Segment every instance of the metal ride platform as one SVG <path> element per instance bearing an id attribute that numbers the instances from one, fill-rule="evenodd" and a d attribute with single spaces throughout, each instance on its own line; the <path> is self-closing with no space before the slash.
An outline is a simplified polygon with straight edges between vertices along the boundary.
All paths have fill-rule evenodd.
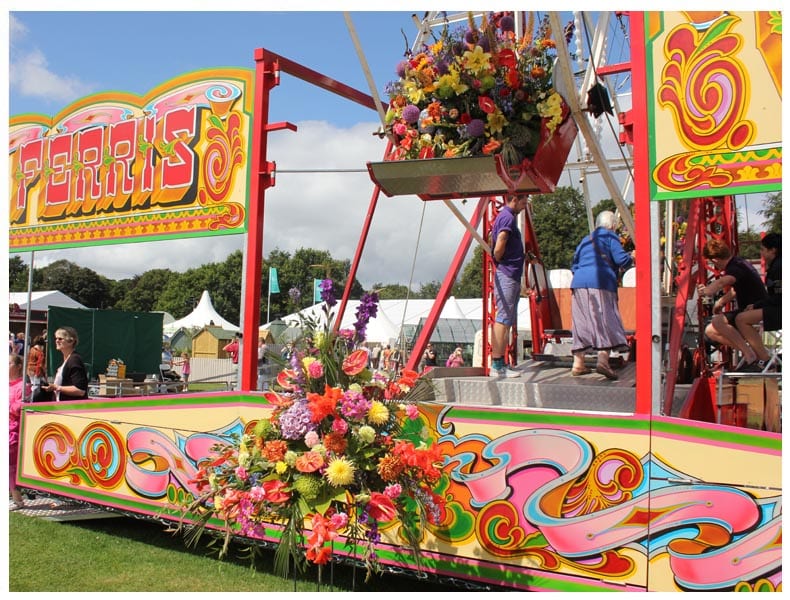
<path id="1" fill-rule="evenodd" d="M 61 498 L 41 496 L 36 496 L 32 498 L 26 498 L 24 507 L 14 509 L 13 512 L 29 517 L 34 517 L 46 520 L 59 522 L 96 519 L 115 518 L 122 516 L 121 514 L 106 510 L 80 502 L 74 502 Z"/>
<path id="2" fill-rule="evenodd" d="M 529 359 L 519 364 L 513 369 L 521 374 L 517 378 L 491 378 L 485 375 L 482 368 L 452 368 L 438 367 L 432 370 L 430 376 L 435 386 L 435 398 L 437 402 L 466 405 L 516 407 L 541 410 L 562 410 L 625 413 L 634 413 L 636 405 L 634 363 L 612 360 L 611 364 L 618 376 L 616 381 L 609 380 L 593 371 L 589 374 L 575 377 L 571 375 L 570 365 L 559 361 L 537 361 Z"/>

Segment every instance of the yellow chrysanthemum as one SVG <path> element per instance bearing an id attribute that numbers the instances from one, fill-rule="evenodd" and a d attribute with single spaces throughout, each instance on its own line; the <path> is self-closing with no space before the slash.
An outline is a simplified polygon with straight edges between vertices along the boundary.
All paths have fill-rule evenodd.
<path id="1" fill-rule="evenodd" d="M 331 460 L 325 471 L 325 476 L 330 485 L 337 487 L 342 487 L 350 484 L 354 481 L 355 468 L 354 464 L 348 459 L 344 457 L 338 457 Z"/>
<path id="2" fill-rule="evenodd" d="M 282 461 L 277 461 L 275 465 L 275 470 L 277 474 L 281 475 L 285 473 L 288 469 L 288 465 L 286 462 Z"/>
<path id="3" fill-rule="evenodd" d="M 373 401 L 367 415 L 367 418 L 369 422 L 375 425 L 383 425 L 389 418 L 389 410 L 384 404 L 379 401 Z"/>

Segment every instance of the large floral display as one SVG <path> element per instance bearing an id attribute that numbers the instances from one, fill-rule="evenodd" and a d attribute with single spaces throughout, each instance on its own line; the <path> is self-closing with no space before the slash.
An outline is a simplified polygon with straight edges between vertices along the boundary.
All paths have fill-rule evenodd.
<path id="1" fill-rule="evenodd" d="M 551 136 L 568 113 L 567 106 L 552 84 L 552 69 L 556 56 L 555 45 L 547 18 L 535 26 L 531 12 L 523 36 L 517 37 L 513 12 L 485 14 L 479 24 L 470 15 L 467 25 L 451 30 L 447 25 L 433 44 L 427 45 L 418 53 L 412 53 L 397 65 L 398 80 L 388 84 L 389 106 L 386 116 L 386 131 L 396 143 L 387 160 L 420 159 L 501 154 L 508 165 L 515 165 L 534 155 L 546 130 Z"/>
<path id="2" fill-rule="evenodd" d="M 185 510 L 202 516 L 204 522 L 217 517 L 226 523 L 226 533 L 254 539 L 279 539 L 274 562 L 278 573 L 286 574 L 291 563 L 302 569 L 308 562 L 321 565 L 330 561 L 337 539 L 344 536 L 351 556 L 357 554 L 371 572 L 378 569 L 376 547 L 383 529 L 397 527 L 397 534 L 417 552 L 426 522 L 439 523 L 444 501 L 432 491 L 442 475 L 443 456 L 429 438 L 415 403 L 431 394 L 429 382 L 408 369 L 392 375 L 368 368 L 368 351 L 360 347 L 368 321 L 376 315 L 378 300 L 376 294 L 363 295 L 353 330 L 331 330 L 335 300 L 331 279 L 322 281 L 324 319 L 302 320 L 302 333 L 289 360 L 278 376 L 273 390 L 265 395 L 275 408 L 270 417 L 261 420 L 235 443 L 215 447 L 216 458 L 197 473 L 198 496 L 189 500 Z"/>

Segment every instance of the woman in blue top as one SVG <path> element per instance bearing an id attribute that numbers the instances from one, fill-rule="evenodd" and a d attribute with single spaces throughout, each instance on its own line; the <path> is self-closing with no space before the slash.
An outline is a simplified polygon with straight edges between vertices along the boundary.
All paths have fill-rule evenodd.
<path id="1" fill-rule="evenodd" d="M 574 377 L 592 372 L 585 366 L 584 359 L 587 350 L 598 351 L 596 372 L 614 381 L 618 377 L 609 366 L 609 354 L 611 350 L 628 349 L 627 340 L 619 311 L 617 291 L 619 270 L 628 268 L 633 264 L 632 256 L 623 249 L 618 236 L 614 232 L 617 221 L 615 214 L 610 211 L 601 211 L 596 220 L 596 228 L 593 233 L 581 240 L 576 249 L 571 267 L 573 274 L 572 287 L 572 308 L 573 364 L 571 373 Z"/>

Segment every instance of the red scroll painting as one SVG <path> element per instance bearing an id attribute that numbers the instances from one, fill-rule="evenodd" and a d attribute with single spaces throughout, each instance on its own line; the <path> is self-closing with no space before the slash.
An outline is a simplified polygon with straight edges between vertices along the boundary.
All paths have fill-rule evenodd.
<path id="1" fill-rule="evenodd" d="M 782 100 L 781 69 L 781 43 L 782 21 L 780 11 L 745 12 L 713 11 L 645 12 L 648 54 L 651 185 L 651 198 L 660 200 L 776 191 L 781 189 L 782 171 L 781 114 Z"/>
<path id="2" fill-rule="evenodd" d="M 252 71 L 247 69 L 216 69 L 186 74 L 169 81 L 142 97 L 129 93 L 109 92 L 93 95 L 76 102 L 52 118 L 41 115 L 23 115 L 10 118 L 9 153 L 9 248 L 11 252 L 242 233 L 246 230 L 249 169 L 249 145 L 252 123 Z"/>

